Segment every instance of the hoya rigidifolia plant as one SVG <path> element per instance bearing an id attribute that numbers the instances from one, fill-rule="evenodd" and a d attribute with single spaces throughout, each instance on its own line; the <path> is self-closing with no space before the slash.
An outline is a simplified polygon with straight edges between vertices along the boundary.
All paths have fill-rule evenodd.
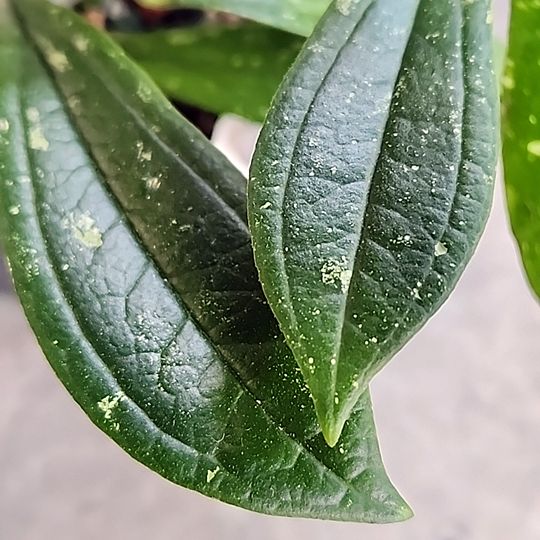
<path id="1" fill-rule="evenodd" d="M 489 0 L 311 0 L 177 0 L 177 6 L 227 11 L 242 18 L 208 21 L 189 28 L 145 34 L 105 34 L 72 11 L 41 0 L 0 1 L 0 233 L 16 289 L 42 349 L 61 381 L 94 423 L 136 459 L 173 482 L 230 503 L 268 514 L 383 523 L 406 519 L 413 514 L 386 476 L 379 452 L 369 394 L 370 380 L 446 300 L 476 247 L 489 213 L 498 149 L 498 91 L 492 65 L 491 7 Z M 218 113 L 231 111 L 264 123 L 247 180 L 168 102 L 153 80 L 173 97 Z M 524 17 L 518 38 L 525 39 L 530 18 Z M 148 70 L 154 80 L 123 52 L 122 46 Z M 540 157 L 540 138 L 529 150 Z M 146 0 L 153 8 L 165 2 Z"/>

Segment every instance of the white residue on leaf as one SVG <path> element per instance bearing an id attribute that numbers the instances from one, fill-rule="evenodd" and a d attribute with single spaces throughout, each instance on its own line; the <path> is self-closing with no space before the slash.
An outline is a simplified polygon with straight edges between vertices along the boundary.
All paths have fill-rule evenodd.
<path id="1" fill-rule="evenodd" d="M 104 413 L 105 420 L 110 420 L 114 411 L 120 402 L 124 400 L 127 397 L 123 391 L 117 391 L 113 396 L 107 395 L 101 400 L 97 403 L 98 408 Z"/>
<path id="2" fill-rule="evenodd" d="M 210 483 L 214 478 L 219 471 L 220 469 L 218 465 L 215 470 L 208 470 L 207 473 L 207 483 Z"/>
<path id="3" fill-rule="evenodd" d="M 76 95 L 71 95 L 67 100 L 68 106 L 77 114 L 79 114 L 81 110 L 81 102 L 80 98 Z"/>
<path id="4" fill-rule="evenodd" d="M 88 49 L 89 41 L 88 39 L 80 35 L 78 35 L 73 39 L 73 43 L 76 48 L 81 52 L 85 53 Z"/>
<path id="5" fill-rule="evenodd" d="M 47 39 L 41 37 L 37 37 L 36 40 L 42 49 L 45 57 L 48 63 L 58 72 L 63 73 L 72 67 L 71 66 L 65 54 L 55 48 L 53 44 Z"/>
<path id="6" fill-rule="evenodd" d="M 439 241 L 436 245 L 435 248 L 435 256 L 438 257 L 444 255 L 448 252 L 446 245 Z"/>
<path id="7" fill-rule="evenodd" d="M 88 212 L 85 213 L 76 218 L 72 212 L 64 222 L 65 227 L 71 229 L 74 238 L 86 247 L 93 248 L 99 248 L 103 243 L 102 234 L 98 227 L 96 226 L 95 221 Z"/>
<path id="8" fill-rule="evenodd" d="M 161 180 L 159 176 L 154 176 L 156 177 L 149 177 L 145 178 L 145 184 L 147 189 L 151 191 L 156 191 L 161 185 Z"/>
<path id="9" fill-rule="evenodd" d="M 20 212 L 20 207 L 16 205 L 11 207 L 10 206 L 9 210 L 8 210 L 11 215 L 15 216 L 19 214 Z"/>
<path id="10" fill-rule="evenodd" d="M 358 3 L 359 0 L 337 0 L 336 4 L 336 8 L 337 8 L 339 12 L 346 16 L 350 15 L 351 11 L 351 7 L 352 8 L 354 4 Z"/>
<path id="11" fill-rule="evenodd" d="M 348 288 L 352 275 L 352 271 L 347 268 L 348 264 L 346 259 L 343 255 L 340 261 L 333 258 L 325 262 L 321 270 L 322 278 L 322 282 L 327 285 L 336 285 L 340 282 L 342 292 L 346 292 Z"/>
<path id="12" fill-rule="evenodd" d="M 316 53 L 319 53 L 324 51 L 324 47 L 318 43 L 316 43 L 308 47 L 308 49 Z"/>
<path id="13" fill-rule="evenodd" d="M 29 136 L 29 145 L 31 149 L 46 151 L 49 147 L 49 143 L 47 139 L 46 139 L 40 126 L 35 126 L 30 129 Z"/>
<path id="14" fill-rule="evenodd" d="M 37 108 L 32 107 L 26 110 L 26 114 L 27 118 L 30 123 L 29 132 L 29 141 L 28 143 L 31 149 L 45 151 L 49 148 L 49 141 L 45 138 L 40 121 L 40 114 Z"/>
<path id="15" fill-rule="evenodd" d="M 3 118 L 0 118 L 0 133 L 6 133 L 9 131 L 10 125 L 7 119 Z"/>
<path id="16" fill-rule="evenodd" d="M 139 141 L 136 143 L 137 151 L 137 159 L 140 161 L 151 161 L 152 157 L 152 151 L 150 150 L 145 150 L 143 141 Z"/>
<path id="17" fill-rule="evenodd" d="M 137 93 L 138 97 L 145 103 L 151 103 L 153 95 L 153 90 L 147 81 L 141 79 L 138 86 Z"/>

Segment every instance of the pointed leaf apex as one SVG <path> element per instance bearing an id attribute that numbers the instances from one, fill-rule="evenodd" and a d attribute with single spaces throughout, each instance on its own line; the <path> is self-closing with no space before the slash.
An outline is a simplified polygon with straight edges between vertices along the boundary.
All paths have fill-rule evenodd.
<path id="1" fill-rule="evenodd" d="M 330 424 L 332 425 L 326 424 L 321 424 L 322 430 L 323 435 L 328 445 L 333 448 L 337 443 L 341 434 L 342 429 L 344 425 Z"/>
<path id="2" fill-rule="evenodd" d="M 316 405 L 317 414 L 323 435 L 326 442 L 332 448 L 336 445 L 341 435 L 347 417 L 336 413 L 335 411 L 321 411 L 320 407 Z"/>

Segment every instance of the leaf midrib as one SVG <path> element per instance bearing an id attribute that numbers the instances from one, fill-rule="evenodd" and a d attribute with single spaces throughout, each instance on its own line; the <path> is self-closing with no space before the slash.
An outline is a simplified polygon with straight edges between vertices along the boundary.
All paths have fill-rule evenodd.
<path id="1" fill-rule="evenodd" d="M 281 199 L 278 208 L 280 210 L 279 217 L 279 235 L 280 249 L 277 254 L 284 286 L 285 301 L 282 305 L 287 307 L 288 317 L 294 327 L 297 334 L 298 332 L 298 325 L 296 313 L 292 306 L 290 285 L 285 258 L 285 251 L 283 229 L 283 208 L 286 195 L 291 179 L 294 175 L 293 170 L 293 162 L 299 151 L 299 143 L 300 135 L 305 128 L 309 115 L 309 111 L 322 90 L 322 89 L 338 59 L 353 37 L 358 27 L 363 21 L 366 14 L 373 4 L 373 0 L 365 0 L 371 2 L 366 7 L 361 17 L 355 25 L 340 48 L 336 52 L 335 56 L 331 63 L 329 68 L 325 74 L 310 100 L 309 104 L 306 108 L 306 113 L 296 131 L 295 142 L 290 155 L 287 166 L 287 172 L 281 195 Z"/>
<path id="2" fill-rule="evenodd" d="M 350 45 L 351 40 L 355 37 L 358 28 L 363 22 L 373 5 L 372 1 L 366 8 L 361 17 L 354 26 L 346 40 L 336 53 L 335 57 L 309 102 L 304 116 L 300 125 L 297 130 L 294 147 L 289 161 L 287 177 L 283 189 L 283 193 L 280 208 L 283 208 L 286 192 L 292 176 L 292 164 L 295 158 L 299 153 L 299 138 L 305 127 L 309 116 L 309 112 L 336 64 L 346 47 Z M 337 377 L 339 366 L 342 337 L 347 305 L 351 289 L 350 284 L 352 280 L 347 287 L 347 296 L 340 309 L 337 320 L 340 334 L 339 339 L 335 341 L 334 356 L 336 363 L 332 372 L 330 401 L 334 409 L 334 398 L 337 382 Z M 280 236 L 281 248 L 280 252 L 283 269 L 283 274 L 287 295 L 287 305 L 291 305 L 290 316 L 298 332 L 296 312 L 292 309 L 289 279 L 286 270 L 283 231 L 283 221 L 282 214 L 280 214 Z M 357 227 L 356 234 L 357 239 L 355 253 L 360 249 L 364 229 L 363 224 L 365 216 L 365 211 Z M 376 171 L 384 140 L 383 134 L 372 171 Z M 371 181 L 366 199 L 369 201 L 374 184 Z M 407 43 L 408 45 L 415 24 L 411 25 Z M 384 132 L 386 134 L 391 109 L 389 109 L 388 116 Z M 403 51 L 402 61 L 407 49 L 407 44 Z M 399 78 L 400 70 L 397 71 L 396 82 Z M 417 0 L 417 9 L 421 0 Z"/>
<path id="3" fill-rule="evenodd" d="M 461 79 L 464 97 L 463 102 L 463 107 L 461 112 L 460 133 L 461 138 L 460 147 L 460 163 L 456 170 L 456 179 L 453 183 L 453 197 L 452 204 L 446 215 L 446 222 L 443 229 L 443 232 L 438 239 L 439 242 L 444 236 L 448 227 L 452 210 L 455 205 L 457 194 L 457 188 L 459 181 L 459 174 L 463 160 L 463 121 L 467 101 L 466 97 L 464 79 L 465 74 L 464 72 L 465 66 L 463 46 L 463 10 L 462 1 L 458 0 L 460 8 L 461 22 L 460 26 L 461 32 L 460 50 L 461 54 L 462 77 Z M 347 307 L 350 298 L 351 290 L 350 285 L 347 292 L 347 297 L 340 315 L 340 334 L 337 348 L 336 361 L 336 376 L 334 383 L 333 391 L 335 392 L 339 363 L 343 341 L 343 333 Z M 362 227 L 355 257 L 359 259 L 358 255 L 365 239 L 366 229 Z M 435 258 L 434 252 L 430 258 L 430 263 L 423 275 L 423 281 L 432 269 Z M 399 320 L 400 327 L 412 309 L 408 308 Z M 414 23 L 408 39 L 407 45 L 404 50 L 404 58 L 412 36 L 414 31 Z M 388 342 L 398 330 L 396 326 L 386 338 L 384 342 Z M 373 190 L 373 182 L 370 186 L 368 197 L 368 207 L 372 198 Z M 374 170 L 375 172 L 379 165 L 381 151 L 380 150 Z M 388 122 L 382 139 L 383 144 L 388 128 Z M 354 280 L 354 268 L 351 282 Z M 400 69 L 396 80 L 399 80 Z M 419 0 L 418 7 L 420 6 L 421 0 Z"/>

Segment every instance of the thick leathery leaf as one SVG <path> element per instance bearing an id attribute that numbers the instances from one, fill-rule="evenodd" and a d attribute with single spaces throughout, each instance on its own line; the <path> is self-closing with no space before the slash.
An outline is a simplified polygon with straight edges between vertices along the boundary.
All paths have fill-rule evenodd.
<path id="1" fill-rule="evenodd" d="M 255 121 L 263 122 L 271 101 L 286 72 L 296 57 L 304 41 L 301 37 L 258 24 L 244 24 L 236 27 L 220 26 L 201 26 L 148 33 L 116 34 L 115 38 L 129 55 L 141 65 L 168 96 L 200 107 L 218 114 L 231 112 Z"/>
<path id="2" fill-rule="evenodd" d="M 530 283 L 536 294 L 540 296 L 540 210 L 540 107 L 540 92 L 538 86 L 540 79 L 540 65 L 538 61 L 540 54 L 540 4 L 532 0 L 524 0 L 512 2 L 507 65 L 503 81 L 503 119 L 502 126 L 504 167 L 507 201 L 512 228 L 520 249 L 522 260 Z"/>
<path id="3" fill-rule="evenodd" d="M 332 0 L 143 0 L 145 5 L 151 7 L 172 7 L 170 6 L 197 8 L 223 11 L 232 14 L 297 34 L 307 36 L 311 33 L 315 25 L 329 5 Z"/>
<path id="4" fill-rule="evenodd" d="M 248 191 L 248 208 L 256 261 L 264 291 L 309 386 L 326 439 L 334 445 L 350 410 L 373 376 L 446 299 L 473 252 L 485 224 L 490 206 L 496 157 L 497 94 L 492 67 L 492 42 L 487 0 L 362 0 L 354 2 L 336 2 L 322 19 L 278 91 L 256 149 Z"/>
<path id="5" fill-rule="evenodd" d="M 362 398 L 340 450 L 330 451 L 323 442 L 309 397 L 258 284 L 245 221 L 245 180 L 197 131 L 176 113 L 148 78 L 111 41 L 70 12 L 37 0 L 18 0 L 13 6 L 30 47 L 12 27 L 6 10 L 0 11 L 0 231 L 19 295 L 41 345 L 57 374 L 91 419 L 131 455 L 170 480 L 232 504 L 265 513 L 343 520 L 385 522 L 407 518 L 411 512 L 385 476 L 378 449 L 368 393 Z"/>

